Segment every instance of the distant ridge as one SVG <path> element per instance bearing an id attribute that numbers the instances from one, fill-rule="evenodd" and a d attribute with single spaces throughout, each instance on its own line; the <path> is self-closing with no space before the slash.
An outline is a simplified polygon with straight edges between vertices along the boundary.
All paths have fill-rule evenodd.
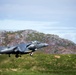
<path id="1" fill-rule="evenodd" d="M 60 38 L 58 35 L 50 34 L 46 34 L 33 30 L 27 30 L 13 31 L 7 31 L 4 30 L 0 31 L 0 46 L 5 46 L 14 45 L 18 43 L 25 42 L 25 43 L 28 42 L 36 40 L 43 42 L 45 42 L 49 44 L 49 48 L 48 46 L 45 50 L 43 49 L 42 48 L 42 52 L 53 54 L 76 54 L 76 44 L 73 42 L 67 39 Z"/>

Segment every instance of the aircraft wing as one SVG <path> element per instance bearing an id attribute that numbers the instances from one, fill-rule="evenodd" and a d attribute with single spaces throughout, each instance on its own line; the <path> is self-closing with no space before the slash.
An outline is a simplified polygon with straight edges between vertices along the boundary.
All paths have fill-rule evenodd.
<path id="1" fill-rule="evenodd" d="M 14 46 L 8 47 L 4 47 L 0 48 L 0 54 L 14 54 L 18 52 L 20 53 L 24 53 L 23 54 L 31 52 L 32 51 L 28 49 L 28 47 L 30 44 L 21 43 L 19 44 L 18 44 Z"/>
<path id="2" fill-rule="evenodd" d="M 2 54 L 6 54 L 14 52 L 14 50 L 18 47 L 14 46 L 12 47 L 7 47 L 0 49 L 0 53 Z"/>
<path id="3" fill-rule="evenodd" d="M 32 51 L 28 49 L 28 47 L 30 44 L 21 43 L 20 45 L 19 43 L 18 47 L 17 45 L 19 52 L 24 53 L 30 52 Z"/>

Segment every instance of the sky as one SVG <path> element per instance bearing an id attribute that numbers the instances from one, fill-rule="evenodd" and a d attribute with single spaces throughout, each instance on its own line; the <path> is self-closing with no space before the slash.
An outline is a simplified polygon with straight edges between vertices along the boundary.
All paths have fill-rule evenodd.
<path id="1" fill-rule="evenodd" d="M 76 0 L 0 0 L 0 30 L 24 30 L 29 29 L 36 30 L 40 32 L 42 32 L 48 34 L 53 34 L 58 35 L 62 38 L 68 39 L 76 43 Z"/>

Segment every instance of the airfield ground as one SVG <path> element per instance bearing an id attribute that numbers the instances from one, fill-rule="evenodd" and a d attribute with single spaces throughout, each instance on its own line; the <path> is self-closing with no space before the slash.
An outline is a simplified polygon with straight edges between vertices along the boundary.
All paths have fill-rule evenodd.
<path id="1" fill-rule="evenodd" d="M 15 58 L 14 55 L 11 55 L 11 57 L 9 57 L 6 55 L 0 55 L 0 75 L 76 75 L 76 56 L 75 54 L 57 55 L 49 54 L 39 53 L 35 53 L 32 57 L 28 55 L 23 55 L 23 56 L 19 58 Z"/>

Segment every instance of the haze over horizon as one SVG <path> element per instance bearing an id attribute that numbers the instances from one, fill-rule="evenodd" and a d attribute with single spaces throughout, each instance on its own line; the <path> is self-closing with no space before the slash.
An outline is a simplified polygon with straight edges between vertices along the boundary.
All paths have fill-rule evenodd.
<path id="1" fill-rule="evenodd" d="M 0 30 L 21 30 L 30 29 L 45 33 L 54 34 L 58 35 L 63 38 L 68 39 L 76 43 L 76 0 L 0 0 Z"/>

